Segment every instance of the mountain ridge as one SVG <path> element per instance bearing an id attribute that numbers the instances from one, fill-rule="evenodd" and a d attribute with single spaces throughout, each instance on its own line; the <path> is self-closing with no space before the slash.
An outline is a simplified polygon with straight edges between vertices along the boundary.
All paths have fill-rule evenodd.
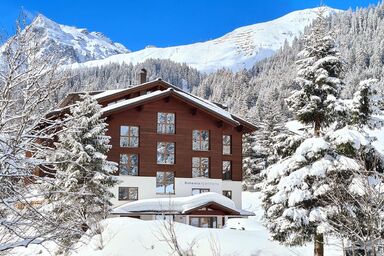
<path id="1" fill-rule="evenodd" d="M 180 63 L 184 63 L 198 70 L 206 73 L 210 73 L 222 68 L 228 68 L 234 71 L 251 68 L 257 62 L 271 56 L 284 45 L 285 42 L 290 43 L 304 31 L 305 27 L 309 26 L 316 17 L 319 8 L 312 8 L 291 12 L 279 18 L 269 21 L 241 27 L 234 30 L 216 39 L 191 44 L 167 47 L 162 48 L 156 47 L 147 47 L 141 50 L 123 54 L 116 55 L 100 60 L 87 62 L 83 64 L 74 64 L 72 68 L 98 66 L 113 63 L 129 63 L 136 64 L 144 61 L 147 59 L 168 59 Z M 329 7 L 325 7 L 325 15 L 341 11 Z"/>
<path id="2" fill-rule="evenodd" d="M 92 60 L 103 59 L 107 57 L 121 53 L 126 53 L 131 52 L 121 44 L 114 42 L 99 32 L 89 32 L 88 30 L 59 24 L 39 13 L 29 26 L 31 33 L 36 33 L 36 39 L 41 41 L 41 51 L 40 49 L 41 55 L 55 53 L 59 59 L 59 64 L 65 64 L 80 63 Z"/>

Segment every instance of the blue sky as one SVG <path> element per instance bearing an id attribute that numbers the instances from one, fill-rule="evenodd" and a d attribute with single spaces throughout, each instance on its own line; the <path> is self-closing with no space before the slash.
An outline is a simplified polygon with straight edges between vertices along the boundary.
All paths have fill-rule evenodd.
<path id="1" fill-rule="evenodd" d="M 22 8 L 32 15 L 40 13 L 57 22 L 62 24 L 85 28 L 91 31 L 98 31 L 103 33 L 114 41 L 122 43 L 131 50 L 138 50 L 143 48 L 147 45 L 155 45 L 159 47 L 186 44 L 217 38 L 241 26 L 248 25 L 273 19 L 295 10 L 320 6 L 320 0 L 269 0 L 265 1 L 253 0 L 130 0 L 123 1 L 111 0 L 106 1 L 94 0 L 55 0 L 1 0 L 0 5 L 0 29 L 4 32 L 11 33 L 14 26 L 14 22 Z M 370 4 L 376 4 L 379 0 L 322 0 L 323 4 L 340 9 L 344 9 L 368 6 Z"/>

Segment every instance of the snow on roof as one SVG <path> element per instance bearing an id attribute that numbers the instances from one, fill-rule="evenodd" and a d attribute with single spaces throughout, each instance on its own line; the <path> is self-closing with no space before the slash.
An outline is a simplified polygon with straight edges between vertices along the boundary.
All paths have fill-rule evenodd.
<path id="1" fill-rule="evenodd" d="M 223 109 L 215 104 L 206 100 L 186 92 L 182 91 L 175 91 L 175 93 L 183 97 L 185 97 L 194 102 L 211 111 L 215 112 L 234 122 L 240 125 L 240 123 L 234 119 L 232 115 L 227 111 Z"/>
<path id="2" fill-rule="evenodd" d="M 176 90 L 173 88 L 169 88 L 165 90 L 159 90 L 140 96 L 134 98 L 121 101 L 102 108 L 102 112 L 104 113 L 123 107 L 139 102 L 143 100 L 171 92 L 196 104 L 206 109 L 219 115 L 237 125 L 240 125 L 240 123 L 234 119 L 232 115 L 227 111 L 212 103 L 208 101 L 192 95 L 181 90 Z M 106 92 L 94 96 L 94 98 L 98 97 L 99 98 L 104 97 L 109 94 L 110 95 L 114 94 L 119 92 L 117 91 L 106 91 Z"/>
<path id="3" fill-rule="evenodd" d="M 237 126 L 243 123 L 252 128 L 257 129 L 254 125 L 246 120 L 232 114 L 218 105 L 202 98 L 194 95 L 179 88 L 159 78 L 155 79 L 157 80 L 149 81 L 145 83 L 122 89 L 117 89 L 100 92 L 92 96 L 94 99 L 98 100 L 136 88 L 138 88 L 144 85 L 150 84 L 156 81 L 160 81 L 166 85 L 169 88 L 163 91 L 159 90 L 153 92 L 149 92 L 145 95 L 143 95 L 130 99 L 122 100 L 114 102 L 103 108 L 102 109 L 102 113 L 104 113 L 118 109 L 140 101 L 171 92 L 177 96 L 179 96 L 193 103 L 198 105 L 204 109 L 208 111 L 216 114 L 220 116 L 224 119 Z M 75 93 L 71 93 L 70 95 Z"/>
<path id="4" fill-rule="evenodd" d="M 115 94 L 123 91 L 127 89 L 116 89 L 112 90 L 108 90 L 97 94 L 92 97 L 97 100 L 98 99 L 99 99 Z"/>
<path id="5" fill-rule="evenodd" d="M 112 212 L 114 214 L 134 213 L 141 212 L 167 212 L 178 213 L 183 214 L 193 209 L 195 209 L 210 203 L 215 203 L 225 207 L 240 214 L 244 213 L 248 213 L 248 215 L 252 215 L 252 213 L 243 210 L 237 209 L 234 202 L 230 199 L 220 194 L 212 192 L 209 192 L 185 197 L 157 198 L 149 199 L 145 199 L 127 203 L 119 207 L 115 208 Z"/>
<path id="6" fill-rule="evenodd" d="M 122 107 L 130 105 L 134 103 L 139 102 L 146 99 L 152 98 L 152 97 L 160 95 L 165 94 L 172 90 L 171 88 L 168 89 L 163 91 L 159 90 L 152 92 L 148 94 L 143 95 L 133 98 L 125 100 L 118 102 L 115 103 L 102 108 L 102 113 L 108 112 Z"/>

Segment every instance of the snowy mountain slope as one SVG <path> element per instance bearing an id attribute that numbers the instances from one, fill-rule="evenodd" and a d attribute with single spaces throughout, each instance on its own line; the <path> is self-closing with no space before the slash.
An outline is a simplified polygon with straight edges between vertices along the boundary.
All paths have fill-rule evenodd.
<path id="1" fill-rule="evenodd" d="M 139 51 L 112 56 L 103 60 L 93 61 L 78 65 L 74 65 L 74 67 L 105 65 L 111 63 L 131 63 L 136 64 L 150 58 L 157 59 L 169 59 L 176 62 L 185 63 L 203 72 L 211 72 L 224 67 L 236 71 L 243 68 L 248 68 L 253 67 L 254 63 L 270 56 L 284 45 L 285 41 L 291 43 L 295 37 L 299 36 L 304 30 L 316 17 L 318 8 L 312 8 L 293 12 L 272 21 L 256 24 L 239 28 L 219 38 L 212 40 L 193 44 L 163 48 L 150 47 Z M 339 11 L 331 8 L 326 8 L 325 15 Z"/>
<path id="2" fill-rule="evenodd" d="M 130 52 L 123 45 L 113 42 L 102 34 L 98 32 L 89 32 L 85 29 L 80 29 L 73 27 L 58 24 L 44 16 L 39 14 L 29 26 L 31 26 L 31 30 L 35 35 L 36 40 L 41 40 L 42 45 L 40 53 L 44 56 L 44 54 L 49 54 L 53 53 L 58 54 L 57 58 L 59 58 L 61 64 L 66 64 L 86 62 L 86 61 L 102 59 L 113 55 Z"/>

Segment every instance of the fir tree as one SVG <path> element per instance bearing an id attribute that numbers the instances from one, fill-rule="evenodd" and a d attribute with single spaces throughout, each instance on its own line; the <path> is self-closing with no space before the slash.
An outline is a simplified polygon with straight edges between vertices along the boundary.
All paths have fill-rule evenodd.
<path id="1" fill-rule="evenodd" d="M 301 58 L 297 63 L 299 69 L 297 75 L 296 82 L 299 86 L 300 90 L 295 91 L 292 96 L 287 99 L 287 104 L 294 113 L 298 120 L 306 124 L 313 124 L 315 136 L 319 136 L 322 127 L 326 126 L 334 120 L 336 107 L 337 104 L 336 99 L 339 95 L 342 84 L 340 77 L 342 64 L 339 55 L 334 39 L 329 34 L 326 29 L 326 22 L 320 10 L 319 15 L 310 33 L 305 39 L 305 45 L 303 51 L 300 52 L 299 57 Z"/>
<path id="2" fill-rule="evenodd" d="M 292 154 L 262 172 L 265 178 L 263 197 L 263 205 L 268 228 L 271 232 L 272 238 L 288 245 L 300 245 L 309 241 L 315 241 L 315 255 L 323 255 L 323 234 L 329 230 L 326 220 L 327 208 L 331 206 L 324 199 L 324 195 L 332 185 L 333 181 L 326 178 L 329 173 L 336 172 L 340 177 L 344 177 L 354 169 L 359 167 L 354 160 L 335 152 L 333 145 L 327 138 L 321 137 L 321 130 L 325 128 L 338 117 L 336 110 L 340 109 L 339 94 L 342 83 L 340 78 L 341 64 L 333 39 L 326 32 L 324 19 L 320 11 L 318 18 L 305 42 L 304 50 L 300 54 L 301 59 L 297 62 L 299 68 L 296 81 L 301 88 L 293 92 L 292 96 L 287 99 L 287 103 L 297 120 L 305 124 L 311 124 L 314 128 L 313 133 L 307 133 L 307 137 L 296 149 L 287 144 L 289 150 L 281 150 Z M 283 143 L 291 140 L 286 138 Z"/>
<path id="3" fill-rule="evenodd" d="M 52 206 L 52 213 L 56 221 L 57 225 L 64 226 L 68 231 L 66 237 L 60 239 L 60 243 L 65 246 L 69 246 L 74 242 L 86 231 L 93 228 L 96 223 L 102 219 L 107 217 L 111 204 L 110 199 L 114 195 L 108 190 L 116 184 L 116 180 L 112 175 L 116 168 L 115 164 L 106 160 L 106 154 L 110 148 L 109 144 L 109 137 L 105 135 L 107 125 L 101 117 L 101 107 L 90 95 L 86 94 L 80 97 L 83 99 L 70 109 L 70 113 L 64 121 L 65 125 L 58 138 L 52 158 L 55 163 L 55 175 L 53 184 L 49 188 L 50 192 L 48 198 Z"/>

